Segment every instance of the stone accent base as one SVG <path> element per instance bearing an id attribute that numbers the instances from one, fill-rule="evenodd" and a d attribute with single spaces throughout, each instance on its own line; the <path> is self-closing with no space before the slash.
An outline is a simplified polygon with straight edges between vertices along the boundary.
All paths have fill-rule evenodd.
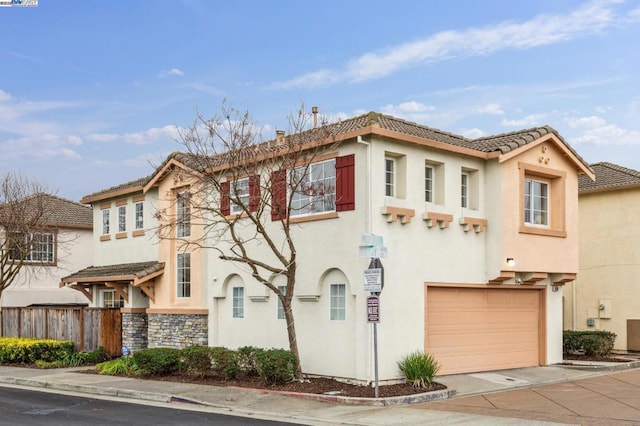
<path id="1" fill-rule="evenodd" d="M 208 315 L 194 314 L 148 314 L 148 347 L 169 347 L 181 349 L 188 346 L 197 345 L 208 346 Z"/>
<path id="2" fill-rule="evenodd" d="M 122 313 L 122 345 L 127 347 L 132 352 L 139 349 L 147 348 L 148 344 L 148 319 L 146 313 Z"/>

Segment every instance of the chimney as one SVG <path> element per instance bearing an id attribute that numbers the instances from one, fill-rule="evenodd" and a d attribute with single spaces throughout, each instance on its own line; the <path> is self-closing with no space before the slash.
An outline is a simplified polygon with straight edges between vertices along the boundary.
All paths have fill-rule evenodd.
<path id="1" fill-rule="evenodd" d="M 283 130 L 276 130 L 276 145 L 280 145 L 284 144 L 285 140 L 285 131 Z"/>
<path id="2" fill-rule="evenodd" d="M 312 108 L 313 120 L 313 128 L 316 129 L 318 124 L 317 122 L 318 108 L 317 106 L 313 106 Z"/>

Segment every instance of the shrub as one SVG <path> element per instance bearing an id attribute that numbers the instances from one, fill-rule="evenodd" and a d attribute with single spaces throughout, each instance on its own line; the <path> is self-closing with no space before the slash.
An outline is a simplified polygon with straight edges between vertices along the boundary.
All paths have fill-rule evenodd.
<path id="1" fill-rule="evenodd" d="M 212 358 L 211 349 L 207 346 L 189 346 L 181 350 L 181 357 L 182 367 L 187 371 L 199 373 L 203 376 L 211 370 L 212 364 Z"/>
<path id="2" fill-rule="evenodd" d="M 48 362 L 60 361 L 70 354 L 74 352 L 74 343 L 69 341 L 60 341 L 44 339 L 18 338 L 0 337 L 0 363 L 34 363 L 38 360 Z"/>
<path id="3" fill-rule="evenodd" d="M 104 362 L 110 359 L 110 357 L 105 351 L 104 347 L 100 346 L 94 351 L 86 353 L 85 363 L 96 364 Z"/>
<path id="4" fill-rule="evenodd" d="M 110 375 L 136 375 L 140 374 L 140 370 L 132 357 L 124 357 L 100 363 L 96 365 L 96 369 L 99 374 Z"/>
<path id="5" fill-rule="evenodd" d="M 264 379 L 266 384 L 272 385 L 289 382 L 294 379 L 295 375 L 297 360 L 295 356 L 291 351 L 282 349 L 269 349 L 255 352 L 256 363 L 258 374 Z"/>
<path id="6" fill-rule="evenodd" d="M 133 354 L 133 358 L 136 364 L 143 374 L 160 375 L 170 374 L 178 370 L 180 363 L 180 357 L 181 353 L 180 349 L 161 347 L 156 348 L 150 348 L 137 350 Z"/>
<path id="7" fill-rule="evenodd" d="M 586 356 L 606 356 L 610 354 L 614 347 L 615 339 L 618 336 L 612 332 L 596 330 L 581 331 L 565 330 L 563 333 L 563 350 L 565 354 L 574 353 L 584 351 Z"/>
<path id="8" fill-rule="evenodd" d="M 258 376 L 257 363 L 257 357 L 259 353 L 263 351 L 263 349 L 251 346 L 244 346 L 237 349 L 238 359 L 238 363 L 241 371 L 250 376 Z"/>
<path id="9" fill-rule="evenodd" d="M 238 355 L 235 351 L 222 347 L 213 347 L 211 350 L 211 356 L 213 363 L 213 369 L 216 373 L 221 375 L 226 379 L 234 378 L 240 370 L 238 363 Z"/>
<path id="10" fill-rule="evenodd" d="M 402 358 L 402 360 L 397 363 L 400 370 L 404 375 L 408 382 L 412 384 L 415 387 L 426 388 L 432 383 L 433 379 L 440 367 L 439 363 L 435 359 L 432 354 L 427 354 L 421 351 L 415 351 Z"/>

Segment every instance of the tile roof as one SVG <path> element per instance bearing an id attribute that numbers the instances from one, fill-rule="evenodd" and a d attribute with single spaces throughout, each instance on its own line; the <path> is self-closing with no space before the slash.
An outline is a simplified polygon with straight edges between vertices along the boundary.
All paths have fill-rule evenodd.
<path id="1" fill-rule="evenodd" d="M 34 211 L 43 212 L 42 220 L 38 220 L 38 222 L 48 226 L 92 229 L 93 223 L 93 213 L 91 208 L 87 206 L 53 195 L 45 193 L 37 193 L 16 202 L 25 205 L 19 209 L 22 211 L 28 211 L 31 207 Z"/>
<path id="2" fill-rule="evenodd" d="M 623 167 L 612 163 L 604 162 L 601 162 L 590 165 L 594 171 L 596 180 L 592 181 L 585 176 L 580 176 L 579 181 L 579 190 L 581 193 L 586 192 L 593 192 L 603 190 L 609 190 L 619 188 L 624 188 L 632 186 L 640 186 L 640 172 L 635 170 Z"/>
<path id="3" fill-rule="evenodd" d="M 98 197 L 111 193 L 115 193 L 128 190 L 138 190 L 142 188 L 150 176 L 140 178 L 108 188 L 101 190 L 85 196 L 82 198 L 81 202 L 87 204 L 91 202 L 93 198 Z"/>
<path id="4" fill-rule="evenodd" d="M 483 153 L 498 152 L 505 154 L 528 144 L 544 136 L 552 134 L 558 138 L 587 170 L 590 166 L 566 142 L 556 130 L 549 126 L 543 126 L 474 139 L 469 138 L 376 112 L 369 112 L 352 118 L 324 125 L 319 128 L 307 130 L 299 133 L 286 136 L 291 143 L 302 143 L 332 137 L 338 137 L 347 133 L 360 131 L 369 127 L 375 127 L 403 134 L 472 150 Z M 83 199 L 85 199 L 136 186 L 146 184 L 173 159 L 195 170 L 201 170 L 205 167 L 217 166 L 224 163 L 229 156 L 224 153 L 212 157 L 208 157 L 180 152 L 174 152 L 159 166 L 151 176 L 91 194 Z M 251 146 L 251 150 L 243 151 L 243 155 L 249 156 L 256 151 L 262 155 L 280 148 L 275 139 Z"/>
<path id="5" fill-rule="evenodd" d="M 164 262 L 152 261 L 144 262 L 98 266 L 92 266 L 84 269 L 62 278 L 61 282 L 65 283 L 78 282 L 82 282 L 83 280 L 96 281 L 96 279 L 103 278 L 107 281 L 112 277 L 121 277 L 125 276 L 133 279 L 134 277 L 139 279 L 160 270 L 164 269 Z"/>

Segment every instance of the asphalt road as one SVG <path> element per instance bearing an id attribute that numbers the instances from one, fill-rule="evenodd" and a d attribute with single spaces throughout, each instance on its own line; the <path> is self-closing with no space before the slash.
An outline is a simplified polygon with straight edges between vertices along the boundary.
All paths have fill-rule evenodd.
<path id="1" fill-rule="evenodd" d="M 280 425 L 290 425 L 290 423 L 282 423 L 250 418 L 187 410 L 104 400 L 8 387 L 0 387 L 0 425 L 63 425 L 67 426 L 82 425 L 98 426 L 103 425 L 152 425 L 156 426 L 167 425 L 261 425 L 265 426 Z"/>

